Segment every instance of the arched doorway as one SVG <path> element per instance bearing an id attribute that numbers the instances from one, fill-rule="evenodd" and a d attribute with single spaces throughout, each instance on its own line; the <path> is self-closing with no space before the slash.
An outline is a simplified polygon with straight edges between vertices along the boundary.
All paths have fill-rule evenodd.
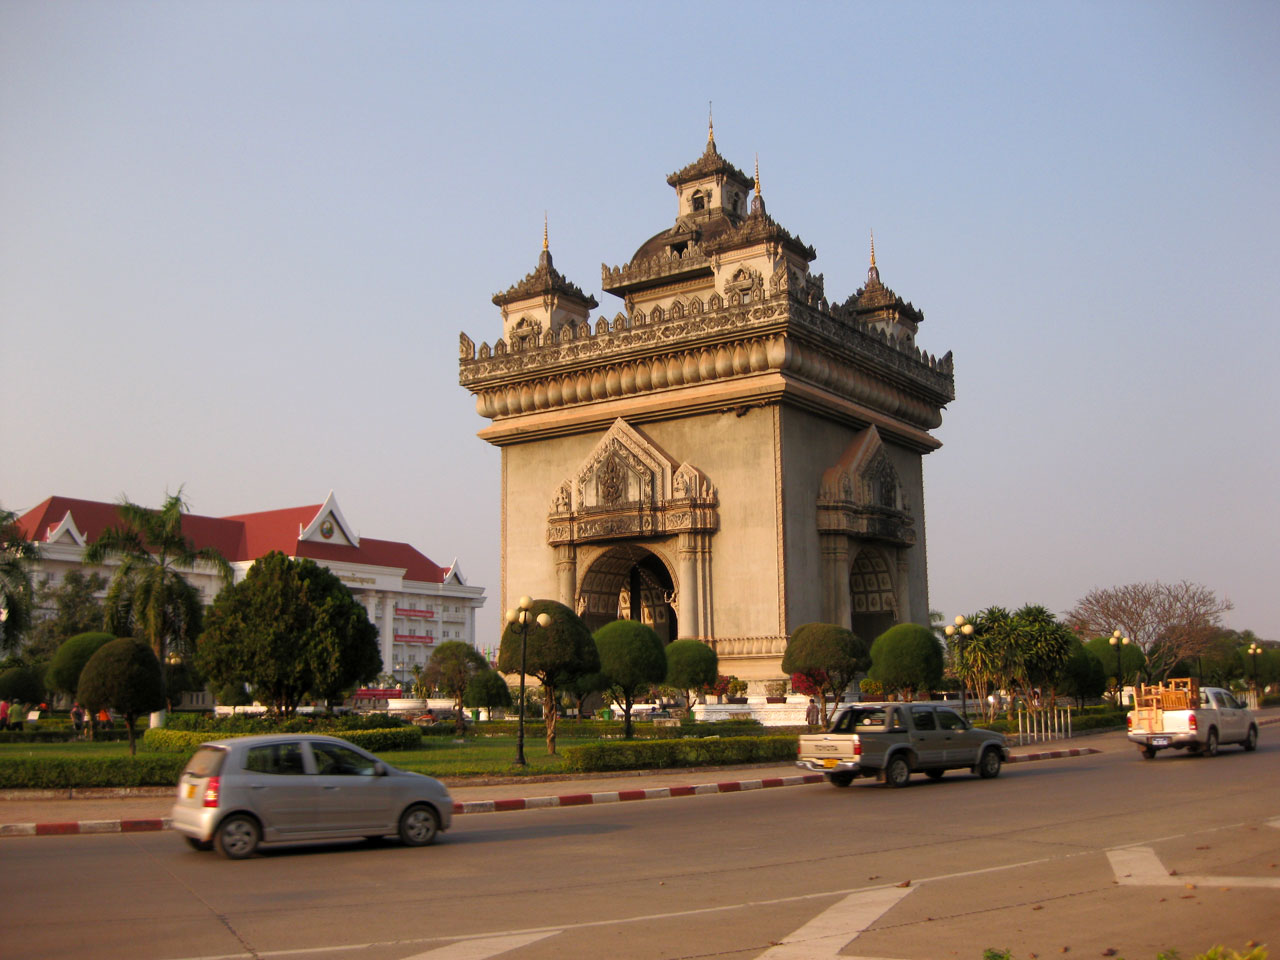
<path id="1" fill-rule="evenodd" d="M 592 631 L 616 619 L 629 619 L 644 623 L 654 629 L 665 645 L 678 637 L 676 613 L 672 603 L 674 596 L 674 583 L 670 572 L 660 557 L 641 546 L 629 544 L 613 547 L 595 559 L 585 573 L 579 590 L 578 605 L 581 616 Z"/>
<path id="2" fill-rule="evenodd" d="M 857 555 L 850 567 L 850 600 L 851 620 L 850 629 L 868 644 L 898 622 L 897 605 L 891 568 L 885 557 L 875 548 L 864 548 Z"/>

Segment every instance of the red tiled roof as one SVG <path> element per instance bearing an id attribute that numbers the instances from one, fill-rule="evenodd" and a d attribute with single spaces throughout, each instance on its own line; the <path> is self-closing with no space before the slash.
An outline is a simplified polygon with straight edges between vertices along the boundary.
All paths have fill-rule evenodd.
<path id="1" fill-rule="evenodd" d="M 358 546 L 298 540 L 298 535 L 316 516 L 324 504 L 298 507 L 218 518 L 184 513 L 182 530 L 197 548 L 212 546 L 231 562 L 251 561 L 275 549 L 291 557 L 306 557 L 320 561 L 344 562 L 405 569 L 404 579 L 417 582 L 443 582 L 449 570 L 437 565 L 410 544 L 362 537 Z M 71 512 L 76 525 L 89 542 L 96 540 L 106 529 L 119 523 L 117 504 L 53 496 L 25 513 L 18 520 L 19 529 L 28 540 L 46 542 L 48 534 Z"/>

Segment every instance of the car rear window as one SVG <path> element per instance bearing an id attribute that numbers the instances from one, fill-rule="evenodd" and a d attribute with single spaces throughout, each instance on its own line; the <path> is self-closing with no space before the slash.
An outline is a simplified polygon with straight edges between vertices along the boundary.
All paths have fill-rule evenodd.
<path id="1" fill-rule="evenodd" d="M 832 732 L 843 733 L 855 733 L 862 729 L 883 730 L 886 724 L 886 708 L 882 707 L 851 708 L 839 716 L 832 728 Z"/>
<path id="2" fill-rule="evenodd" d="M 192 757 L 184 769 L 184 774 L 200 778 L 205 778 L 218 775 L 227 753 L 226 748 L 211 746 L 201 746 Z"/>

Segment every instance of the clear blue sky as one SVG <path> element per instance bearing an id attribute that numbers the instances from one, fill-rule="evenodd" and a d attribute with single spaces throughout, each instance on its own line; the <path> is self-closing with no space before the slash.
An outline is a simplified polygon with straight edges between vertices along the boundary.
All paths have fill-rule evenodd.
<path id="1" fill-rule="evenodd" d="M 321 502 L 330 489 L 363 535 L 406 540 L 490 590 L 481 644 L 499 624 L 498 453 L 473 436 L 485 423 L 457 381 L 457 333 L 494 341 L 501 319 L 489 299 L 535 266 L 546 210 L 557 267 L 615 313 L 621 303 L 599 292 L 599 263 L 619 264 L 675 216 L 666 176 L 702 151 L 710 99 L 720 151 L 745 170 L 758 152 L 769 213 L 816 248 L 829 297 L 843 299 L 863 281 L 872 228 L 883 281 L 926 312 L 918 343 L 934 355 L 955 351 L 957 392 L 925 467 L 931 604 L 949 617 L 992 604 L 1066 609 L 1093 587 L 1159 579 L 1200 581 L 1235 603 L 1227 623 L 1274 639 L 1280 548 L 1277 304 L 1280 300 L 1280 5 L 1273 3 L 699 3 L 75 2 L 8 0 L 0 9 L 0 504 L 19 511 L 52 494 L 156 503 L 183 484 L 194 512 L 219 515 Z"/>

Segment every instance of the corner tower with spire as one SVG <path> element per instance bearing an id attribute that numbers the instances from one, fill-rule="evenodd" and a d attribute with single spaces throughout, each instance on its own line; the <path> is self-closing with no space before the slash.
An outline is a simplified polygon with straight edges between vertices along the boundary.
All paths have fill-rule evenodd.
<path id="1" fill-rule="evenodd" d="M 492 302 L 502 310 L 504 343 L 514 350 L 539 343 L 545 334 L 559 332 L 563 327 L 587 322 L 590 311 L 598 305 L 597 301 L 565 278 L 555 269 L 549 248 L 548 225 L 545 216 L 542 247 L 536 268 L 517 284 L 492 297 Z"/>

